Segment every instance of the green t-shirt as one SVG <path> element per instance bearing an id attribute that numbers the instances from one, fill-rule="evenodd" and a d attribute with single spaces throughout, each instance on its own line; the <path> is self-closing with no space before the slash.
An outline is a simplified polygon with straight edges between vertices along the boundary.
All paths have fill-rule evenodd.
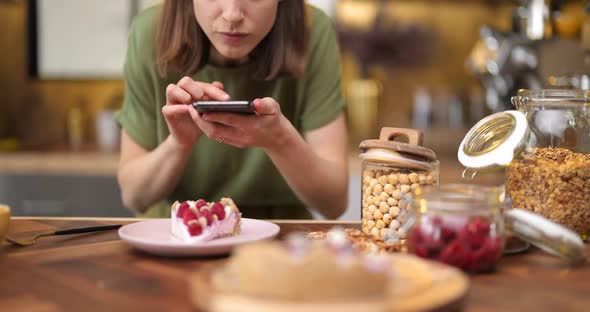
<path id="1" fill-rule="evenodd" d="M 237 148 L 214 141 L 203 135 L 195 146 L 179 183 L 171 195 L 161 204 L 150 208 L 143 216 L 156 217 L 168 217 L 170 202 L 202 198 L 209 201 L 216 201 L 223 197 L 232 197 L 246 218 L 289 218 L 293 219 L 310 218 L 310 213 L 296 196 L 264 151 L 259 148 Z M 336 36 L 330 19 L 321 10 L 311 7 L 311 32 L 309 38 L 306 73 L 302 79 L 283 78 L 266 81 L 252 78 L 253 68 L 251 64 L 229 68 L 215 67 L 209 64 L 191 77 L 195 80 L 206 82 L 220 81 L 229 95 L 236 100 L 252 100 L 256 98 L 272 97 L 280 104 L 282 112 L 300 133 L 318 128 L 334 120 L 344 110 L 344 100 L 341 92 L 339 51 Z M 148 150 L 153 150 L 168 137 L 169 131 L 161 110 L 166 101 L 165 91 L 168 84 L 178 82 L 182 76 L 159 77 L 155 60 L 155 36 L 160 5 L 146 10 L 134 18 L 129 37 L 127 54 L 124 68 L 126 89 L 123 107 L 117 116 L 118 122 L 135 142 Z"/>

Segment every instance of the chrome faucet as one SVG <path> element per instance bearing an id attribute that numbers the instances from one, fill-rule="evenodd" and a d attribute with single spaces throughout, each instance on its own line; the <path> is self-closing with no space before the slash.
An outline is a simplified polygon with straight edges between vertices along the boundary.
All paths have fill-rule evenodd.
<path id="1" fill-rule="evenodd" d="M 528 39 L 533 40 L 537 40 L 546 39 L 546 31 L 550 26 L 550 19 L 549 4 L 544 0 L 528 0 L 525 6 L 525 12 L 527 12 L 525 34 Z"/>
<path id="2" fill-rule="evenodd" d="M 511 108 L 510 97 L 515 94 L 518 89 L 538 89 L 543 87 L 544 83 L 538 72 L 539 67 L 538 42 L 551 37 L 550 0 L 521 0 L 515 10 L 513 16 L 512 32 L 502 32 L 483 25 L 480 31 L 480 38 L 472 50 L 467 62 L 467 67 L 480 81 L 485 91 L 486 104 L 489 110 L 495 112 Z"/>

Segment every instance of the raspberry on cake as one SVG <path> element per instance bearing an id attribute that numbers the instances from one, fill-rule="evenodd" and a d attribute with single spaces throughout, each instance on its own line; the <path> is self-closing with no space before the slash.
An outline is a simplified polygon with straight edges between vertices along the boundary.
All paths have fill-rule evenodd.
<path id="1" fill-rule="evenodd" d="M 174 236 L 187 242 L 206 241 L 218 238 L 237 235 L 240 233 L 241 221 L 241 214 L 233 201 L 229 198 L 223 198 L 218 202 L 207 202 L 202 199 L 194 201 L 175 202 L 171 208 L 171 229 Z"/>

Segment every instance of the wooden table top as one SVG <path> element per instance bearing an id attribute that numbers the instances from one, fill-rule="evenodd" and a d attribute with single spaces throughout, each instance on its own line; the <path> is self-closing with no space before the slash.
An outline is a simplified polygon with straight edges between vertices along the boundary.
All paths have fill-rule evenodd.
<path id="1" fill-rule="evenodd" d="M 198 268 L 220 265 L 226 261 L 227 257 L 179 259 L 155 257 L 134 250 L 119 239 L 116 231 L 40 238 L 36 245 L 27 247 L 0 245 L 0 311 L 190 311 L 194 311 L 189 300 L 187 276 Z M 504 257 L 495 273 L 470 276 L 471 287 L 466 304 L 466 311 L 588 311 L 590 304 L 590 266 L 586 263 L 576 267 L 570 267 L 562 261 L 535 249 L 523 254 Z M 81 219 L 13 218 L 10 225 L 10 234 L 14 237 L 26 237 L 43 231 L 110 224 L 127 224 L 138 219 Z M 343 223 L 315 221 L 273 221 L 281 226 L 281 237 L 290 232 L 327 230 L 336 224 L 358 228 L 358 223 Z M 590 248 L 586 246 L 586 257 L 590 257 Z"/>

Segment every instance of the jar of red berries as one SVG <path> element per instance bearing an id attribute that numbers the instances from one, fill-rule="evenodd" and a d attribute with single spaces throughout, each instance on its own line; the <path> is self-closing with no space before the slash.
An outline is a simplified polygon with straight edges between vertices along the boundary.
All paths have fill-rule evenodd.
<path id="1" fill-rule="evenodd" d="M 504 225 L 499 195 L 494 189 L 469 185 L 443 185 L 437 188 L 427 188 L 418 190 L 411 201 L 411 209 L 413 224 L 408 234 L 408 250 L 418 256 L 446 263 L 470 272 L 492 271 L 502 255 L 504 243 Z"/>
<path id="2" fill-rule="evenodd" d="M 503 253 L 506 235 L 513 235 L 549 253 L 573 262 L 583 261 L 585 247 L 579 236 L 571 230 L 540 215 L 523 209 L 513 208 L 504 200 L 504 189 L 472 185 L 451 184 L 435 187 L 418 188 L 410 200 L 409 218 L 404 230 L 408 232 L 407 249 L 418 256 L 446 263 L 470 272 L 488 272 L 494 270 Z"/>

